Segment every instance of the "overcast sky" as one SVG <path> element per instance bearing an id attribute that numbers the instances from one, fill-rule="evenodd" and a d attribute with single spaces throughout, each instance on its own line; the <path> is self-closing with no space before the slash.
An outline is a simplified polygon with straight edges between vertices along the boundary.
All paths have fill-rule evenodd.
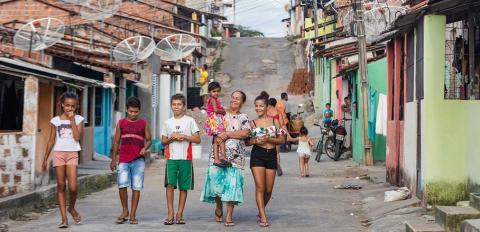
<path id="1" fill-rule="evenodd" d="M 236 0 L 236 15 L 235 24 L 239 25 L 248 26 L 252 28 L 260 31 L 264 33 L 266 37 L 281 37 L 285 36 L 284 29 L 281 19 L 288 17 L 288 12 L 285 11 L 285 5 L 291 1 L 289 0 Z"/>

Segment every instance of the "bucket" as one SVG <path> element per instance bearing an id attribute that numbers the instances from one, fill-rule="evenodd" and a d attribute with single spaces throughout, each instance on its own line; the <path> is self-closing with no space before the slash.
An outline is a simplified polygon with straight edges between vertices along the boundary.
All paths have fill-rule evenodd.
<path id="1" fill-rule="evenodd" d="M 296 132 L 300 131 L 300 129 L 304 126 L 304 122 L 302 120 L 298 119 L 292 119 L 291 124 L 291 128 L 292 132 Z"/>

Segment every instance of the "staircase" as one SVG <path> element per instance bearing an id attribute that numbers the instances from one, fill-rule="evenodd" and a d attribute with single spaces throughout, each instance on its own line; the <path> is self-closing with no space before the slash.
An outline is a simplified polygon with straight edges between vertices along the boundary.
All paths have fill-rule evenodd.
<path id="1" fill-rule="evenodd" d="M 472 193 L 470 196 L 469 206 L 435 206 L 435 222 L 428 221 L 419 219 L 415 221 L 410 221 L 406 222 L 406 232 L 480 232 L 480 193 Z"/>

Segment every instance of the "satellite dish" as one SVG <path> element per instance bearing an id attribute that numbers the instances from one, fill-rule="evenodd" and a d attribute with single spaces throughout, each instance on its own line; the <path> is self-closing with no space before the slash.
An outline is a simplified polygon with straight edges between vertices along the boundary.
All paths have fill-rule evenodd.
<path id="1" fill-rule="evenodd" d="M 126 39 L 117 44 L 113 51 L 113 56 L 116 61 L 126 63 L 136 63 L 146 59 L 152 54 L 155 49 L 155 43 L 153 39 L 149 37 L 143 36 L 135 36 Z"/>
<path id="2" fill-rule="evenodd" d="M 355 17 L 355 13 L 353 10 L 349 10 L 342 18 L 342 23 L 344 31 L 352 35 L 354 34 L 353 28 L 354 28 Z"/>
<path id="3" fill-rule="evenodd" d="M 94 21 L 100 21 L 108 18 L 116 14 L 120 8 L 121 4 L 122 4 L 122 0 L 86 0 L 86 1 L 82 6 L 80 10 L 81 17 L 84 19 Z"/>
<path id="4" fill-rule="evenodd" d="M 383 32 L 390 28 L 393 22 L 400 16 L 406 13 L 406 8 L 399 6 L 380 6 L 367 11 L 364 14 L 365 33 L 367 42 L 371 42 L 378 38 Z"/>
<path id="5" fill-rule="evenodd" d="M 61 0 L 61 1 L 66 3 L 78 5 L 82 5 L 86 3 L 88 1 L 86 0 Z"/>
<path id="6" fill-rule="evenodd" d="M 65 29 L 64 23 L 56 18 L 40 18 L 42 19 L 33 20 L 19 28 L 14 36 L 13 40 L 15 47 L 23 50 L 30 51 L 36 51 L 45 49 L 53 45 L 63 38 Z"/>
<path id="7" fill-rule="evenodd" d="M 194 37 L 184 34 L 175 34 L 167 37 L 163 39 L 157 44 L 154 52 L 163 60 L 170 61 L 175 61 L 183 58 L 189 55 L 198 45 Z"/>

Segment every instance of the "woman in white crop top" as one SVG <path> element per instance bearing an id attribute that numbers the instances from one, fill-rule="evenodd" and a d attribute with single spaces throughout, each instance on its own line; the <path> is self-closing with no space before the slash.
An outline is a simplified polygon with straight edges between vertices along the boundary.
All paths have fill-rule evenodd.
<path id="1" fill-rule="evenodd" d="M 284 132 L 281 128 L 280 122 L 276 119 L 272 118 L 267 115 L 267 98 L 260 96 L 255 99 L 255 110 L 258 116 L 259 117 L 251 122 L 251 138 L 247 144 L 253 146 L 251 153 L 250 166 L 254 178 L 256 189 L 256 200 L 259 213 L 258 216 L 258 224 L 262 227 L 269 227 L 265 209 L 271 197 L 275 180 L 277 166 L 279 157 L 276 151 L 276 146 L 285 142 Z"/>

